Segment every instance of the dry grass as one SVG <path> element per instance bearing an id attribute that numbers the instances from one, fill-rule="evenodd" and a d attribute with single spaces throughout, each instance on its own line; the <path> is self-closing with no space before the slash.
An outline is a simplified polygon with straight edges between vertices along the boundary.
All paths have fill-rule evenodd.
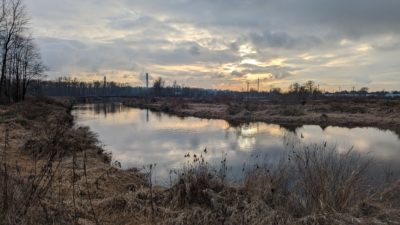
<path id="1" fill-rule="evenodd" d="M 221 167 L 217 170 L 212 168 L 205 160 L 202 155 L 198 156 L 189 154 L 184 157 L 187 159 L 187 164 L 180 170 L 174 171 L 177 176 L 177 183 L 169 190 L 171 194 L 171 201 L 175 206 L 184 207 L 191 204 L 195 204 L 209 206 L 212 204 L 208 191 L 219 192 L 224 189 L 225 183 L 226 166 L 222 165 L 227 159 L 223 159 L 221 162 Z"/>
<path id="2" fill-rule="evenodd" d="M 37 219 L 49 218 L 49 213 L 46 209 L 47 200 L 46 197 L 55 181 L 55 177 L 61 165 L 61 160 L 65 150 L 59 141 L 65 133 L 66 129 L 64 124 L 69 121 L 67 114 L 56 114 L 48 121 L 58 123 L 52 123 L 44 130 L 42 126 L 41 132 L 35 134 L 46 138 L 35 150 L 29 150 L 29 154 L 24 154 L 22 158 L 16 157 L 17 152 L 25 149 L 20 149 L 21 143 L 11 143 L 14 141 L 23 141 L 20 139 L 15 139 L 14 136 L 28 135 L 25 133 L 19 133 L 21 126 L 16 118 L 23 119 L 28 122 L 23 127 L 34 127 L 38 124 L 32 121 L 43 121 L 45 117 L 49 116 L 50 111 L 45 111 L 43 115 L 40 112 L 42 101 L 39 105 L 34 104 L 27 106 L 27 102 L 15 105 L 5 114 L 13 114 L 15 118 L 7 121 L 3 127 L 4 137 L 2 141 L 4 144 L 2 151 L 3 156 L 1 161 L 3 165 L 1 172 L 4 181 L 1 186 L 3 203 L 2 212 L 4 219 L 4 224 L 30 224 Z M 39 112 L 35 111 L 30 112 L 29 110 L 39 110 Z"/>
<path id="3" fill-rule="evenodd" d="M 291 105 L 293 106 L 282 106 L 280 110 L 279 114 L 285 116 L 301 116 L 305 115 L 304 108 L 302 106 L 294 105 L 295 106 Z"/>
<path id="4" fill-rule="evenodd" d="M 313 224 L 399 224 L 400 209 L 397 201 L 399 197 L 400 183 L 390 183 L 384 191 L 380 185 L 371 186 L 368 179 L 369 174 L 370 160 L 364 158 L 350 150 L 343 153 L 337 152 L 335 147 L 323 143 L 307 146 L 295 144 L 291 146 L 291 152 L 278 163 L 270 164 L 265 161 L 254 165 L 247 171 L 243 184 L 237 185 L 232 185 L 224 179 L 226 168 L 226 161 L 222 160 L 219 168 L 212 167 L 200 156 L 185 155 L 189 162 L 181 171 L 177 171 L 177 182 L 172 188 L 160 190 L 155 194 L 155 204 L 157 209 L 156 217 L 165 224 Z"/>
<path id="5" fill-rule="evenodd" d="M 110 165 L 109 157 L 98 144 L 95 136 L 86 128 L 73 127 L 67 107 L 50 101 L 34 101 L 0 108 L 0 117 L 5 118 L 1 126 L 1 153 L 7 152 L 7 160 L 3 154 L 0 163 L 0 197 L 7 207 L 0 205 L 0 224 L 132 224 L 257 224 L 272 224 L 276 225 L 293 224 L 305 225 L 319 224 L 323 225 L 338 224 L 400 224 L 400 183 L 394 183 L 371 186 L 368 182 L 369 161 L 351 151 L 341 153 L 324 143 L 305 146 L 289 140 L 287 142 L 290 153 L 278 163 L 270 164 L 265 161 L 258 162 L 245 171 L 244 183 L 232 184 L 226 179 L 228 162 L 223 157 L 220 165 L 216 168 L 207 163 L 202 155 L 186 155 L 187 163 L 181 170 L 175 171 L 176 180 L 171 179 L 171 188 L 155 187 L 151 182 L 151 167 L 147 168 L 147 174 L 135 169 L 123 170 Z M 45 113 L 26 116 L 30 109 L 40 110 L 43 106 Z M 5 140 L 5 131 L 9 127 L 9 137 Z M 26 125 L 20 124 L 19 120 L 24 120 Z M 6 140 L 7 150 L 3 147 Z"/>
<path id="6" fill-rule="evenodd" d="M 327 125 L 352 127 L 357 126 L 372 126 L 392 130 L 399 134 L 398 127 L 400 127 L 400 100 L 396 99 L 329 98 L 317 100 L 302 100 L 290 101 L 283 98 L 275 101 L 261 100 L 237 101 L 232 100 L 224 102 L 215 101 L 205 104 L 189 99 L 160 98 L 147 103 L 144 99 L 131 99 L 124 102 L 125 105 L 135 107 L 146 108 L 157 111 L 161 111 L 180 116 L 193 116 L 203 118 L 224 119 L 233 123 L 244 122 L 252 122 L 252 121 L 273 123 L 285 125 L 300 125 L 305 124 L 327 126 Z M 321 119 L 323 114 L 330 119 Z M 177 100 L 180 104 L 169 104 Z M 184 103 L 184 107 L 179 106 Z"/>
<path id="7" fill-rule="evenodd" d="M 95 135 L 87 128 L 73 127 L 72 120 L 68 112 L 69 107 L 49 100 L 40 100 L 21 103 L 9 106 L 2 115 L 14 115 L 1 125 L 2 134 L 8 134 L 0 139 L 3 142 L 0 173 L 1 182 L 0 187 L 0 194 L 3 204 L 0 208 L 1 224 L 75 224 L 82 220 L 85 225 L 89 221 L 93 224 L 99 224 L 102 216 L 98 214 L 96 201 L 104 198 L 112 193 L 125 191 L 125 184 L 134 183 L 138 186 L 145 185 L 143 176 L 137 172 L 127 171 L 120 171 L 110 166 L 111 156 L 105 153 L 99 145 Z M 27 121 L 26 125 L 22 126 L 16 118 L 22 118 Z M 30 110 L 37 110 L 30 114 Z M 134 184 L 130 188 L 136 188 Z"/>

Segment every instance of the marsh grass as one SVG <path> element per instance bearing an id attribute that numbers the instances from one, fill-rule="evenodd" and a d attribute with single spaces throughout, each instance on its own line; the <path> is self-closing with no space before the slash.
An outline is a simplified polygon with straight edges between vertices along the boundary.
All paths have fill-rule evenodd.
<path id="1" fill-rule="evenodd" d="M 31 133 L 20 145 L 15 143 L 17 135 L 12 128 L 23 129 L 11 118 L 8 137 L 2 126 L 0 169 L 0 197 L 3 203 L 0 207 L 0 225 L 29 224 L 158 224 L 229 224 L 233 225 L 254 224 L 294 225 L 395 224 L 400 224 L 400 185 L 387 168 L 388 178 L 382 183 L 371 183 L 369 179 L 374 168 L 370 160 L 350 149 L 344 152 L 326 143 L 302 144 L 300 140 L 288 135 L 284 139 L 287 151 L 280 160 L 267 156 L 251 163 L 243 170 L 243 182 L 233 183 L 229 178 L 229 162 L 226 154 L 222 154 L 221 159 L 217 164 L 207 162 L 207 148 L 197 155 L 189 154 L 184 155 L 186 163 L 179 169 L 171 171 L 170 188 L 158 187 L 150 180 L 155 166 L 149 167 L 145 170 L 121 170 L 119 163 L 110 166 L 111 159 L 103 160 L 104 152 L 97 142 L 96 136 L 86 128 L 73 127 L 67 116 L 62 116 L 65 108 L 58 112 L 44 116 L 37 114 L 28 119 L 21 114 L 15 115 L 26 119 Z M 17 153 L 20 157 L 17 162 L 8 160 L 10 155 Z M 29 110 L 24 108 L 24 114 Z"/>
<path id="2" fill-rule="evenodd" d="M 335 146 L 329 146 L 325 143 L 305 145 L 298 143 L 291 146 L 289 152 L 282 157 L 278 162 L 271 163 L 267 160 L 258 162 L 246 172 L 243 185 L 245 192 L 255 199 L 262 200 L 265 204 L 274 209 L 283 210 L 295 217 L 303 217 L 309 215 L 320 213 L 339 212 L 346 213 L 363 201 L 369 198 L 374 190 L 369 183 L 369 175 L 368 170 L 371 165 L 371 160 L 363 157 L 355 152 L 351 149 L 345 152 L 338 152 Z"/>
<path id="3" fill-rule="evenodd" d="M 305 115 L 304 107 L 303 107 L 300 105 L 284 105 L 280 107 L 279 114 L 285 116 L 301 116 Z"/>
<path id="4" fill-rule="evenodd" d="M 207 190 L 215 192 L 220 192 L 224 188 L 227 168 L 226 165 L 226 157 L 222 158 L 219 170 L 211 166 L 205 159 L 204 155 L 202 154 L 198 155 L 189 153 L 184 156 L 187 161 L 186 162 L 182 169 L 173 172 L 177 175 L 177 183 L 170 189 L 172 190 L 173 202 L 178 206 L 183 207 L 189 204 L 196 204 L 210 206 L 212 201 L 208 195 Z M 206 148 L 203 153 L 207 154 Z"/>
<path id="5" fill-rule="evenodd" d="M 288 152 L 278 161 L 274 161 L 264 158 L 245 168 L 243 183 L 234 184 L 218 175 L 220 170 L 226 170 L 227 166 L 226 160 L 221 161 L 220 165 L 216 167 L 210 166 L 202 156 L 185 155 L 189 160 L 182 173 L 178 174 L 179 179 L 175 185 L 171 188 L 173 196 L 178 199 L 178 206 L 186 210 L 196 206 L 201 206 L 201 214 L 208 216 L 204 220 L 194 221 L 197 217 L 191 214 L 196 212 L 190 210 L 185 214 L 190 224 L 204 224 L 219 223 L 221 218 L 229 224 L 243 224 L 245 220 L 251 224 L 296 224 L 301 221 L 308 221 L 304 224 L 358 224 L 357 222 L 343 223 L 343 221 L 352 221 L 351 216 L 372 217 L 382 212 L 382 205 L 376 203 L 378 194 L 383 192 L 382 186 L 386 188 L 396 184 L 378 184 L 370 182 L 370 170 L 374 169 L 371 159 L 357 153 L 352 149 L 340 153 L 335 146 L 329 146 L 326 142 L 314 144 L 304 144 L 294 141 L 288 145 Z M 347 215 L 342 221 L 333 215 Z M 270 217 L 267 221 L 259 219 L 261 217 Z"/>
<path id="6" fill-rule="evenodd" d="M 92 202 L 92 183 L 90 183 L 87 174 L 87 159 L 86 154 L 87 150 L 109 162 L 110 158 L 103 151 L 99 145 L 95 135 L 86 128 L 72 126 L 70 115 L 65 112 L 65 107 L 55 107 L 47 102 L 32 102 L 25 102 L 10 106 L 6 114 L 15 113 L 15 117 L 25 119 L 27 124 L 22 129 L 17 120 L 10 120 L 1 127 L 0 176 L 0 198 L 2 203 L 0 207 L 0 225 L 30 224 L 77 224 L 79 214 L 86 214 L 92 218 L 95 224 L 99 224 Z M 46 114 L 35 112 L 28 116 L 29 109 L 39 110 L 44 107 L 48 110 Z M 88 203 L 89 207 L 82 207 L 82 203 Z"/>
<path id="7" fill-rule="evenodd" d="M 56 147 L 57 144 L 53 142 L 46 151 L 40 152 L 40 155 L 43 160 L 38 164 L 35 157 L 34 166 L 28 174 L 22 173 L 17 161 L 15 167 L 14 167 L 6 157 L 8 148 L 8 142 L 7 129 L 4 141 L 3 156 L 2 161 L 4 166 L 0 171 L 4 181 L 0 187 L 3 192 L 2 199 L 3 203 L 2 212 L 4 219 L 4 224 L 30 224 L 31 220 L 40 218 L 43 219 L 49 219 L 50 215 L 46 207 L 47 201 L 46 203 L 45 197 L 51 189 L 61 164 L 60 159 L 62 152 L 59 148 Z M 37 215 L 43 213 L 41 217 Z M 53 133 L 56 135 L 60 133 Z"/>

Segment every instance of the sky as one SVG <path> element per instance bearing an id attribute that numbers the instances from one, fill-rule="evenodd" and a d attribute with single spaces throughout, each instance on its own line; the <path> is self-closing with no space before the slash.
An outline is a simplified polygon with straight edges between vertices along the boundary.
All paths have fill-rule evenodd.
<path id="1" fill-rule="evenodd" d="M 31 31 L 41 52 L 43 60 L 49 69 L 47 73 L 49 80 L 61 76 L 68 76 L 88 81 L 102 79 L 104 75 L 109 80 L 143 86 L 146 72 L 154 79 L 162 76 L 170 85 L 173 81 L 186 86 L 222 89 L 243 90 L 248 80 L 253 88 L 257 88 L 257 80 L 260 79 L 260 90 L 268 90 L 277 86 L 285 90 L 293 82 L 303 83 L 312 79 L 324 90 L 328 91 L 366 87 L 374 91 L 400 89 L 400 0 L 213 0 L 25 0 L 31 20 Z"/>

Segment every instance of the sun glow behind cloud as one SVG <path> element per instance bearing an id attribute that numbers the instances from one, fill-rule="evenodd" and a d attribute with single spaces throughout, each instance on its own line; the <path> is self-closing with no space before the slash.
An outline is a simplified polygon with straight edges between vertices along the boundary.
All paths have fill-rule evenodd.
<path id="1" fill-rule="evenodd" d="M 26 0 L 32 19 L 33 30 L 45 62 L 50 68 L 49 77 L 54 78 L 59 75 L 69 75 L 84 80 L 89 80 L 106 75 L 109 79 L 134 85 L 143 85 L 143 73 L 149 72 L 153 78 L 160 76 L 166 79 L 190 86 L 241 90 L 245 86 L 246 80 L 251 80 L 252 86 L 260 77 L 262 89 L 268 89 L 272 86 L 286 88 L 290 83 L 314 80 L 321 84 L 327 90 L 336 90 L 339 83 L 342 87 L 369 86 L 371 90 L 396 89 L 400 84 L 400 66 L 396 59 L 400 58 L 400 17 L 396 9 L 400 4 L 387 0 L 378 3 L 371 0 L 357 0 L 355 5 L 348 5 L 346 0 L 337 0 L 328 7 L 315 0 L 305 0 L 281 2 L 255 0 L 230 2 L 226 1 L 194 1 L 190 0 L 166 2 L 161 0 L 137 1 L 118 0 L 114 1 L 99 0 L 81 1 Z M 356 10 L 359 3 L 365 5 L 365 12 L 361 14 Z M 378 18 L 370 16 L 383 11 L 386 13 Z M 342 17 L 336 17 L 339 11 Z"/>

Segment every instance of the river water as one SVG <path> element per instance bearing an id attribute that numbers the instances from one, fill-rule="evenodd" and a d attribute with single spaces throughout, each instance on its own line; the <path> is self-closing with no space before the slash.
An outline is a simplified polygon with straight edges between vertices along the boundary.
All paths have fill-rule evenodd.
<path id="1" fill-rule="evenodd" d="M 238 178 L 245 165 L 249 165 L 260 159 L 272 162 L 278 161 L 288 149 L 288 139 L 306 143 L 327 143 L 342 152 L 352 148 L 357 152 L 372 158 L 374 162 L 382 169 L 395 172 L 400 172 L 400 137 L 392 131 L 373 128 L 350 128 L 329 126 L 325 128 L 313 125 L 306 125 L 299 127 L 282 127 L 278 125 L 263 123 L 252 123 L 239 126 L 232 126 L 224 120 L 212 120 L 189 117 L 182 118 L 157 112 L 126 107 L 119 103 L 89 104 L 75 106 L 73 112 L 77 125 L 90 127 L 93 132 L 97 133 L 100 140 L 106 150 L 112 152 L 113 160 L 120 162 L 123 168 L 135 167 L 140 168 L 152 164 L 156 164 L 154 178 L 159 185 L 168 185 L 170 170 L 181 168 L 187 160 L 184 156 L 189 153 L 203 156 L 208 163 L 217 165 L 223 158 L 227 159 L 228 170 L 231 177 Z"/>

